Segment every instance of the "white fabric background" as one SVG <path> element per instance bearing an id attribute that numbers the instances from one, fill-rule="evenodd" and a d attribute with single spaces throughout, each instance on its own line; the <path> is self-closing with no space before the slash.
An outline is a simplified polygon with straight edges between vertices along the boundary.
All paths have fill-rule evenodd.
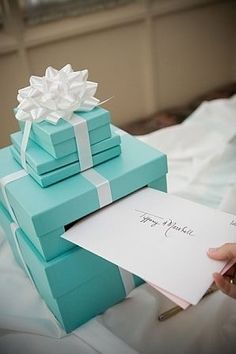
<path id="1" fill-rule="evenodd" d="M 139 353 L 152 354 L 220 353 L 236 353 L 236 301 L 219 292 L 213 294 L 203 300 L 196 306 L 184 311 L 164 322 L 158 322 L 158 315 L 174 305 L 146 284 L 132 291 L 128 298 L 78 329 L 68 336 L 63 332 L 30 282 L 16 263 L 2 231 L 0 231 L 0 352 L 9 353 L 39 354 L 48 353 L 87 354 L 102 353 L 132 354 Z M 167 153 L 169 166 L 168 183 L 169 192 L 200 203 L 236 214 L 236 95 L 230 99 L 205 102 L 182 124 L 164 129 L 139 138 Z"/>

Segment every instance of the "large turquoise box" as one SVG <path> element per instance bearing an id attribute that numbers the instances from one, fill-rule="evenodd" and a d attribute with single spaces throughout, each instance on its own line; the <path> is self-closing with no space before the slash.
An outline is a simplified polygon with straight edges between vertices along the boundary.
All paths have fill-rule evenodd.
<path id="1" fill-rule="evenodd" d="M 9 202 L 21 228 L 30 239 L 45 260 L 51 259 L 73 247 L 69 241 L 62 240 L 60 236 L 70 224 L 83 217 L 99 209 L 100 205 L 97 187 L 86 176 L 85 171 L 44 189 L 39 186 L 28 174 L 5 185 L 5 190 Z M 162 153 L 128 134 L 122 134 L 121 139 L 122 152 L 121 155 L 111 160 L 97 166 L 91 170 L 96 172 L 109 182 L 113 202 L 147 185 L 162 190 L 166 190 L 166 183 L 167 163 L 166 156 Z M 0 150 L 0 179 L 16 172 L 22 169 L 12 157 L 9 148 Z M 6 209 L 7 206 L 2 192 L 0 188 L 0 199 Z"/>
<path id="2" fill-rule="evenodd" d="M 115 304 L 121 301 L 126 297 L 126 293 L 119 268 L 115 265 L 81 248 L 77 247 L 46 263 L 20 228 L 16 232 L 20 251 L 31 275 L 34 283 L 38 291 L 63 328 L 68 332 L 73 330 L 90 319 L 104 311 Z M 11 227 L 12 221 L 7 211 L 0 204 L 0 222 L 5 232 L 17 259 L 21 263 Z M 139 285 L 143 282 L 140 278 L 130 275 L 133 279 L 135 287 Z"/>
<path id="3" fill-rule="evenodd" d="M 33 123 L 30 135 L 30 138 L 55 158 L 60 158 L 76 152 L 77 148 L 73 126 L 68 122 L 60 118 L 56 125 L 54 125 L 46 121 L 38 123 Z M 111 131 L 110 127 L 111 117 L 110 112 L 100 107 L 97 107 L 88 112 L 74 112 L 75 116 L 77 115 L 85 119 L 87 124 L 90 143 L 92 145 L 110 137 L 111 137 Z M 24 121 L 19 121 L 20 129 L 24 129 Z"/>

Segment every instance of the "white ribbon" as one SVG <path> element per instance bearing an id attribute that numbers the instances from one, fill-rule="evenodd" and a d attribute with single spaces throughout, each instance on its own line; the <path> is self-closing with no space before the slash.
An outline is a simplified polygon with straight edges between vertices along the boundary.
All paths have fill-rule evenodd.
<path id="1" fill-rule="evenodd" d="M 29 269 L 26 263 L 22 254 L 22 252 L 19 243 L 16 233 L 17 230 L 21 228 L 16 223 L 12 222 L 10 225 L 10 226 L 14 240 L 18 254 L 25 270 L 25 271 L 34 287 L 35 287 L 35 284 Z"/>
<path id="2" fill-rule="evenodd" d="M 111 203 L 112 203 L 112 195 L 109 181 L 95 170 L 95 169 L 92 168 L 88 170 L 83 172 L 82 173 L 83 178 L 84 177 L 96 187 L 97 191 L 100 208 L 101 208 Z"/>
<path id="3" fill-rule="evenodd" d="M 69 63 L 60 70 L 57 70 L 51 67 L 47 68 L 43 77 L 33 76 L 30 77 L 30 86 L 24 88 L 19 90 L 17 98 L 19 102 L 16 113 L 16 118 L 23 121 L 42 122 L 44 120 L 56 125 L 59 119 L 70 120 L 71 117 L 74 111 L 89 111 L 98 105 L 100 101 L 94 97 L 97 89 L 97 83 L 93 82 L 87 81 L 88 75 L 88 70 L 76 71 L 75 73 Z"/>
<path id="4" fill-rule="evenodd" d="M 12 222 L 11 224 L 10 222 L 10 226 L 17 251 L 23 266 L 26 273 L 33 287 L 39 292 L 35 283 L 32 275 L 24 259 L 21 249 L 16 232 L 20 228 L 17 223 Z M 50 311 L 52 316 L 60 328 L 61 326 L 61 325 L 50 309 L 48 310 Z"/>
<path id="5" fill-rule="evenodd" d="M 83 176 L 96 187 L 97 191 L 100 208 L 112 203 L 112 196 L 110 184 L 108 180 L 94 169 L 92 168 L 88 170 L 83 172 L 82 173 L 82 177 Z M 131 273 L 125 270 L 120 267 L 118 267 L 120 272 L 120 274 L 124 287 L 127 296 L 130 293 L 135 287 L 133 276 Z"/>
<path id="6" fill-rule="evenodd" d="M 21 250 L 16 233 L 16 232 L 19 228 L 19 226 L 17 222 L 16 217 L 12 208 L 9 202 L 5 187 L 8 183 L 12 182 L 27 175 L 27 172 L 23 169 L 18 171 L 1 178 L 0 181 L 0 186 L 7 208 L 8 211 L 11 217 L 14 222 L 10 222 L 10 226 L 15 244 L 16 245 L 16 249 L 20 258 L 24 268 L 32 283 L 35 287 L 32 277 L 23 257 Z"/>
<path id="7" fill-rule="evenodd" d="M 25 270 L 33 285 L 35 286 L 35 285 L 30 272 L 27 265 L 26 264 L 22 254 L 18 239 L 16 233 L 16 231 L 20 228 L 17 222 L 16 217 L 12 208 L 9 202 L 5 188 L 5 186 L 9 183 L 14 181 L 27 175 L 27 172 L 23 169 L 18 171 L 1 178 L 0 181 L 0 186 L 7 208 L 8 211 L 11 217 L 14 222 L 10 222 L 10 226 L 18 254 Z"/>
<path id="8" fill-rule="evenodd" d="M 87 123 L 86 119 L 80 116 L 74 114 L 70 120 L 69 123 L 73 126 L 75 138 L 76 139 L 77 151 L 79 158 L 80 165 L 81 171 L 83 171 L 93 166 L 93 162 L 90 143 L 88 130 Z"/>
<path id="9" fill-rule="evenodd" d="M 99 203 L 100 208 L 112 203 L 113 200 L 109 180 L 108 180 L 94 169 L 92 168 L 88 170 L 81 173 L 83 177 L 84 177 L 95 186 L 97 191 Z M 7 184 L 25 176 L 28 174 L 24 169 L 22 169 L 6 176 L 0 179 L 0 187 L 9 213 L 14 221 L 11 226 L 15 241 L 18 252 L 23 264 L 26 271 L 32 281 L 32 277 L 25 262 L 23 258 L 15 231 L 19 228 L 17 220 L 13 210 L 9 202 L 5 188 Z M 126 294 L 127 296 L 135 286 L 132 274 L 125 270 L 119 267 L 119 270 Z"/>
<path id="10" fill-rule="evenodd" d="M 15 172 L 4 177 L 0 178 L 0 187 L 2 191 L 3 197 L 5 201 L 8 211 L 12 219 L 16 224 L 17 222 L 16 217 L 12 208 L 9 202 L 8 197 L 6 192 L 5 187 L 7 184 L 25 176 L 28 174 L 24 169 L 22 169 Z"/>
<path id="11" fill-rule="evenodd" d="M 29 138 L 31 129 L 32 123 L 31 121 L 26 121 L 24 129 L 22 141 L 21 146 L 20 152 L 21 158 L 22 167 L 27 171 L 26 159 L 26 155 L 25 155 Z"/>
<path id="12" fill-rule="evenodd" d="M 120 267 L 119 268 L 120 274 L 124 287 L 127 296 L 131 292 L 135 287 L 134 279 L 132 273 L 131 273 Z"/>
<path id="13" fill-rule="evenodd" d="M 26 160 L 25 155 L 32 123 L 37 123 L 45 121 L 56 125 L 60 118 L 70 122 L 74 111 L 82 112 L 86 112 L 91 110 L 101 102 L 94 97 L 97 89 L 97 83 L 93 82 L 87 80 L 89 71 L 85 70 L 73 72 L 72 66 L 68 64 L 60 70 L 57 70 L 51 67 L 46 68 L 45 76 L 41 77 L 33 76 L 30 77 L 30 86 L 24 88 L 18 91 L 18 95 L 17 97 L 19 104 L 16 110 L 16 119 L 26 122 L 24 129 L 23 138 L 21 149 L 21 159 L 22 165 L 26 170 Z M 79 136 L 75 139 L 79 140 Z M 80 153 L 82 156 L 82 149 Z"/>

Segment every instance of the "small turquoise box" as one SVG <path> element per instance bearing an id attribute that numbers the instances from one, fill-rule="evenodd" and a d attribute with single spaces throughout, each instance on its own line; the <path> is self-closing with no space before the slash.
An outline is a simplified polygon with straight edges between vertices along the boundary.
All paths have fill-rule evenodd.
<path id="1" fill-rule="evenodd" d="M 27 175 L 5 185 L 5 190 L 10 204 L 21 228 L 28 236 L 45 259 L 50 259 L 71 247 L 69 242 L 65 240 L 61 240 L 60 236 L 71 223 L 99 209 L 100 208 L 97 187 L 87 179 L 83 172 L 64 180 L 45 189 L 41 188 L 29 175 Z M 167 163 L 166 156 L 162 153 L 128 134 L 121 135 L 122 154 L 111 160 L 99 165 L 92 169 L 109 181 L 113 202 L 147 185 L 162 190 L 166 190 L 166 183 Z M 9 148 L 5 148 L 0 151 L 0 179 L 8 175 L 20 170 L 20 167 L 12 157 Z M 1 189 L 0 191 L 0 200 L 7 208 Z"/>
<path id="2" fill-rule="evenodd" d="M 67 332 L 71 331 L 125 298 L 126 294 L 120 273 L 119 268 L 115 265 L 81 248 L 77 247 L 65 253 L 49 262 L 45 262 L 21 229 L 17 229 L 16 234 L 22 255 L 37 288 L 40 294 L 61 325 Z M 22 266 L 13 236 L 12 230 L 10 225 L 12 221 L 6 210 L 0 204 L 0 222 L 8 238 L 10 244 L 16 257 Z M 144 282 L 140 278 L 133 276 L 135 287 Z"/>
<path id="3" fill-rule="evenodd" d="M 60 158 L 76 152 L 77 148 L 74 132 L 73 126 L 65 120 L 60 119 L 56 125 L 54 125 L 46 121 L 43 121 L 39 123 L 33 123 L 31 129 L 30 138 L 55 158 Z M 102 140 L 111 137 L 111 132 L 110 125 L 111 119 L 110 112 L 100 107 L 97 107 L 92 110 L 88 112 L 73 112 L 77 115 L 85 119 L 87 123 L 88 131 L 89 135 L 90 145 L 97 143 Z M 24 121 L 19 121 L 20 128 L 23 130 L 24 126 Z"/>
<path id="4" fill-rule="evenodd" d="M 80 163 L 78 159 L 78 155 L 76 152 L 61 158 L 55 159 L 31 140 L 30 140 L 27 147 L 26 154 L 27 170 L 32 177 L 43 187 L 47 187 L 64 179 L 81 172 Z M 117 156 L 121 153 L 120 140 L 120 136 L 114 133 L 113 132 L 111 137 L 103 140 L 91 146 L 93 166 L 95 166 Z M 19 164 L 21 164 L 20 153 L 20 149 L 22 138 L 22 132 L 18 132 L 11 135 L 11 140 L 13 144 L 11 151 L 13 156 Z"/>
<path id="5" fill-rule="evenodd" d="M 76 152 L 61 158 L 57 159 L 54 158 L 44 150 L 42 149 L 36 144 L 31 140 L 28 143 L 26 153 L 26 161 L 31 168 L 39 175 L 42 175 L 48 172 L 55 170 L 72 163 L 78 161 L 78 155 Z M 105 139 L 95 144 L 91 145 L 91 151 L 92 155 L 98 154 L 105 150 L 112 148 L 120 144 L 121 140 L 119 135 L 113 132 L 110 138 Z M 17 132 L 10 135 L 13 146 L 19 154 L 22 140 L 22 132 Z"/>

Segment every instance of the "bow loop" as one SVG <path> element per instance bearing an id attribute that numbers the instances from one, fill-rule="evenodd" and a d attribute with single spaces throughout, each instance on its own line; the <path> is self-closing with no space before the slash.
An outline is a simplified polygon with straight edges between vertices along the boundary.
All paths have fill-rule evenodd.
<path id="1" fill-rule="evenodd" d="M 46 69 L 45 73 L 45 77 L 49 79 L 54 79 L 57 75 L 58 71 L 52 67 L 50 66 Z"/>
<path id="2" fill-rule="evenodd" d="M 21 120 L 35 122 L 40 122 L 44 120 L 50 123 L 55 124 L 61 119 L 69 120 L 73 113 L 73 111 L 90 111 L 100 103 L 100 101 L 94 97 L 97 89 L 97 83 L 93 82 L 87 81 L 88 75 L 88 70 L 74 71 L 69 63 L 59 70 L 52 67 L 48 67 L 45 72 L 45 76 L 41 77 L 37 76 L 31 76 L 30 81 L 30 86 L 23 88 L 18 91 L 17 99 L 19 104 L 16 110 L 16 119 Z"/>

